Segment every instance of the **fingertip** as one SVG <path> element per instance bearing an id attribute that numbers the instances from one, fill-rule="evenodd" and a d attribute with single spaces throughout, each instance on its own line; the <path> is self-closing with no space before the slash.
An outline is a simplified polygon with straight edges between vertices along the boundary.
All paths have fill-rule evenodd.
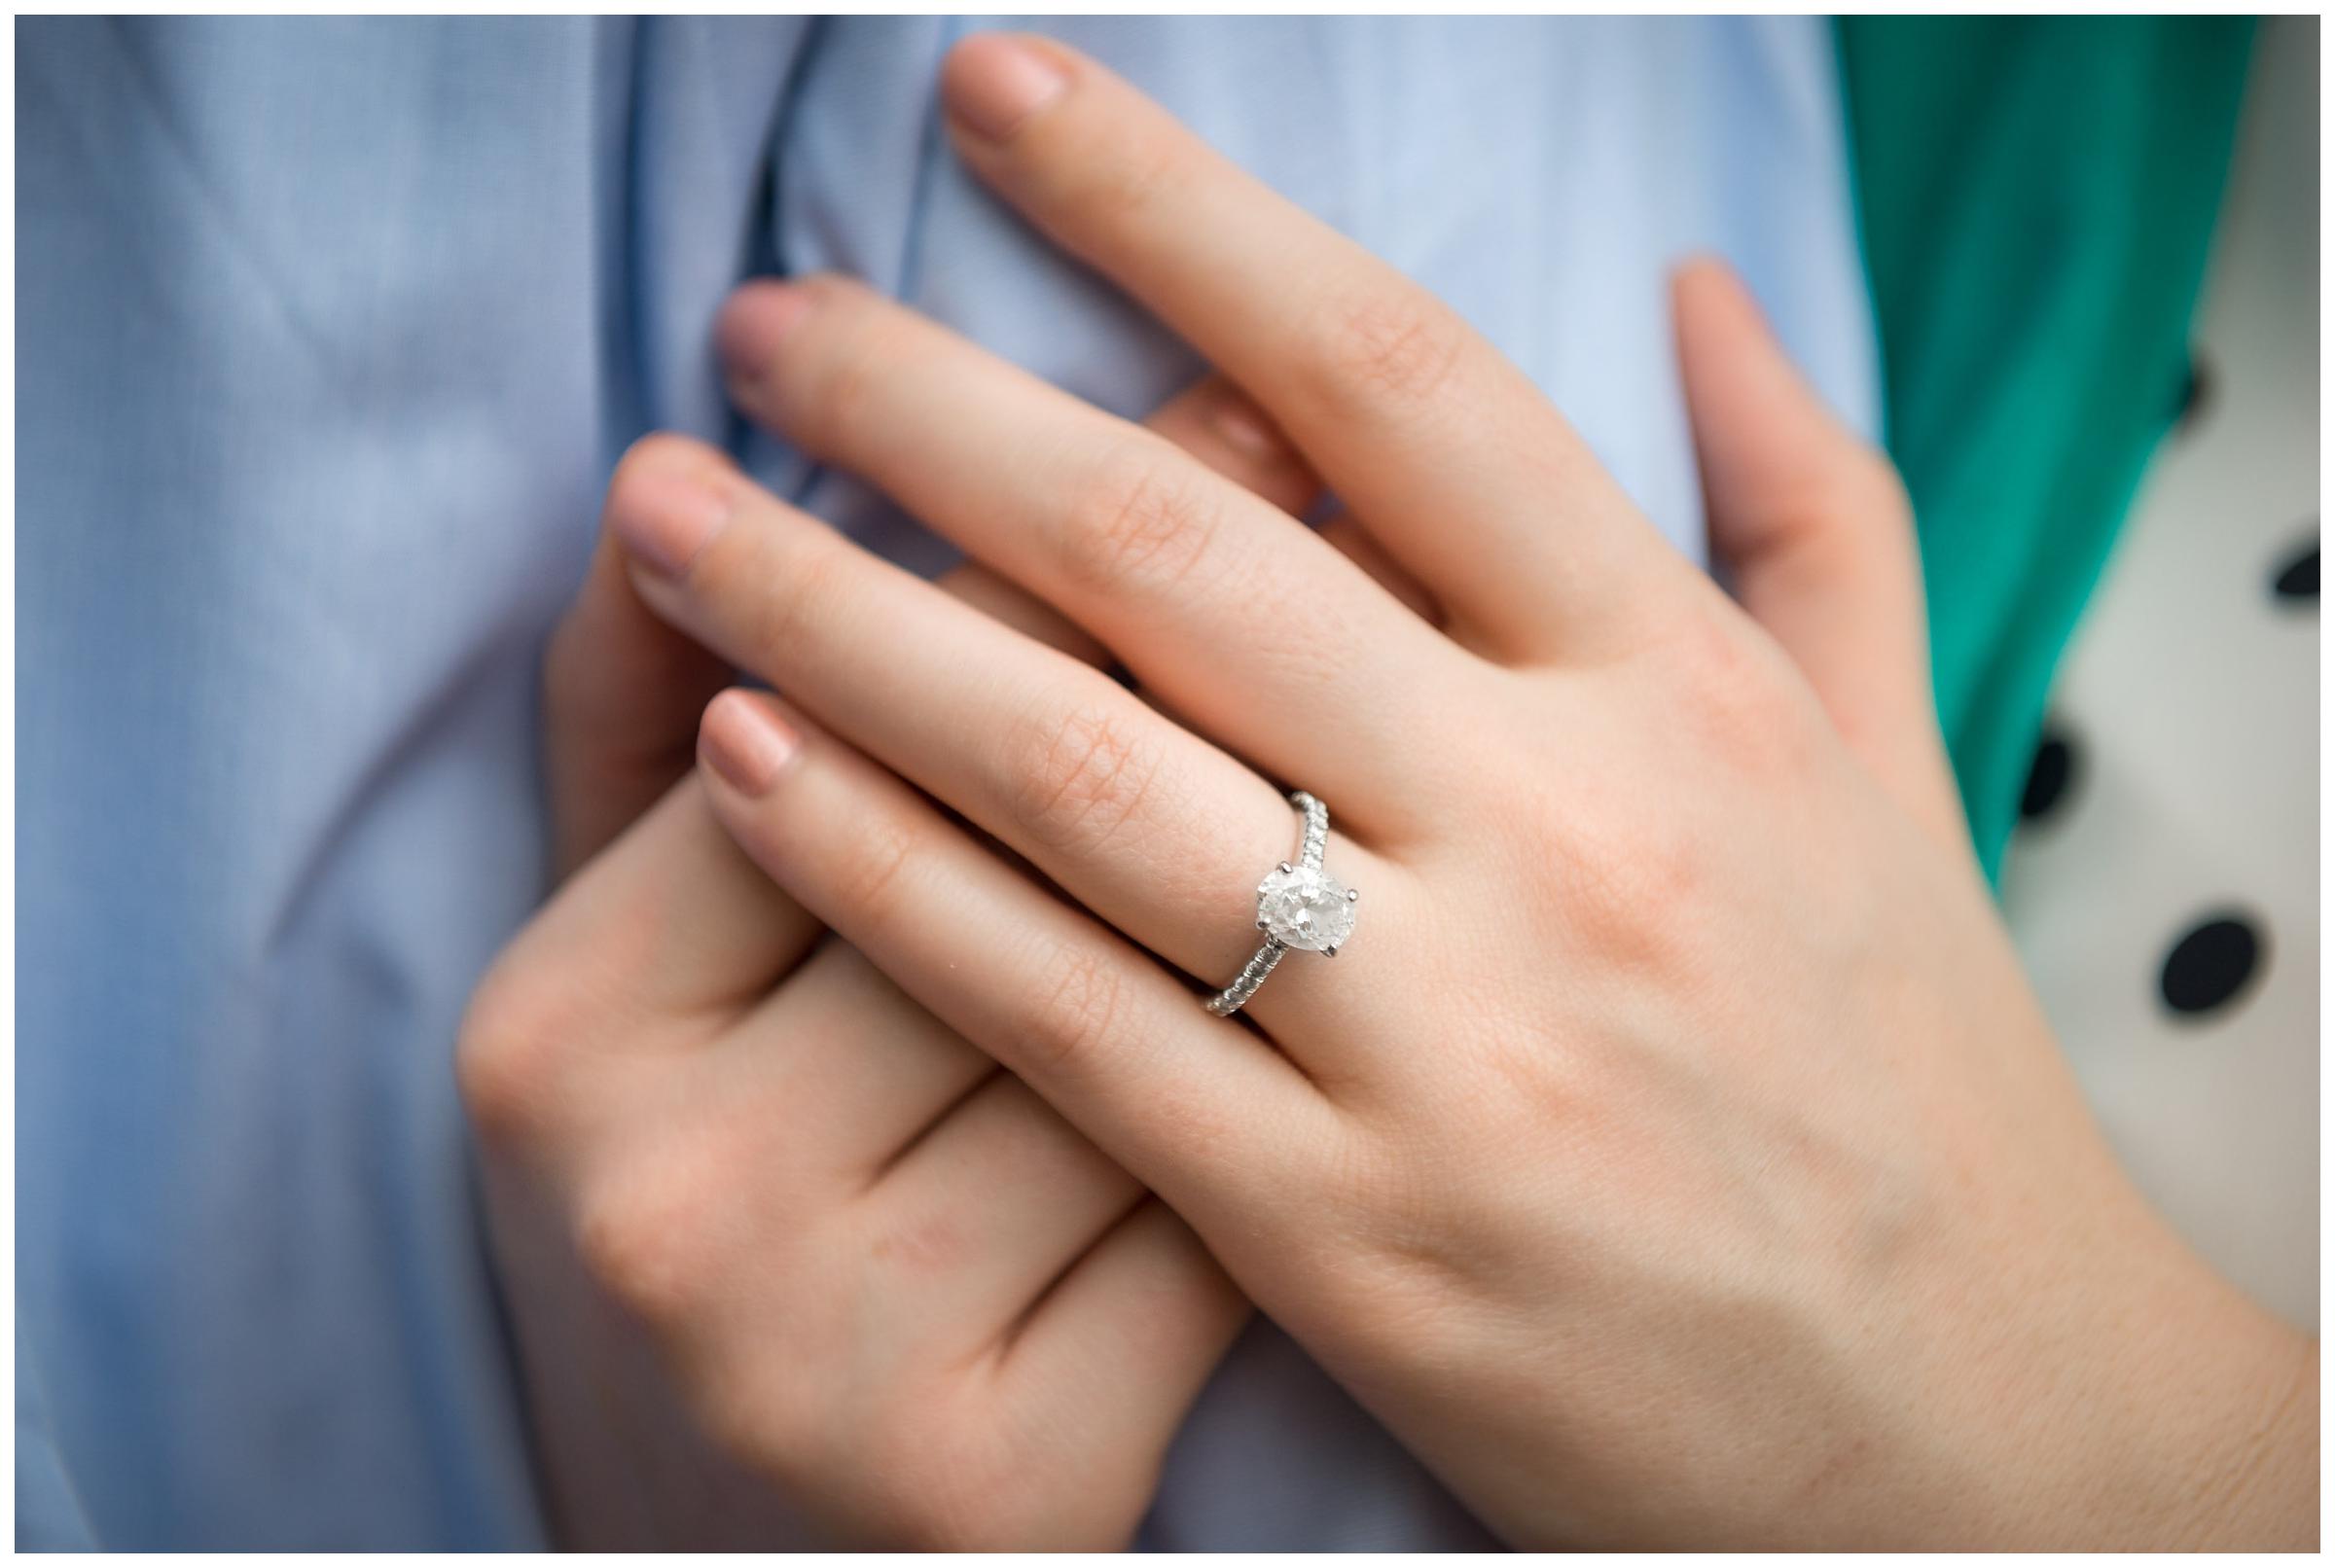
<path id="1" fill-rule="evenodd" d="M 1674 298 L 1682 298 L 1734 279 L 1735 274 L 1724 259 L 1714 252 L 1700 251 L 1691 253 L 1671 267 L 1670 274 L 1670 287 Z"/>
<path id="2" fill-rule="evenodd" d="M 684 578 L 697 558 L 729 521 L 736 496 L 728 476 L 696 464 L 643 465 L 623 473 L 611 486 L 606 504 L 606 524 L 611 534 L 621 541 L 634 562 L 669 579 Z"/>
<path id="3" fill-rule="evenodd" d="M 1260 468 L 1279 466 L 1297 461 L 1295 452 L 1250 399 L 1226 382 L 1216 381 L 1201 395 L 1202 415 L 1207 427 L 1228 447 Z"/>
<path id="4" fill-rule="evenodd" d="M 1794 442 L 1846 435 L 1821 395 L 1790 355 L 1750 288 L 1731 266 L 1715 256 L 1697 256 L 1673 269 L 1672 284 L 1680 377 L 1700 445 L 1737 450 L 1787 438 Z"/>
<path id="5" fill-rule="evenodd" d="M 728 518 L 737 500 L 739 472 L 725 452 L 694 438 L 671 432 L 653 432 L 636 440 L 619 460 L 603 500 L 602 527 L 631 561 L 669 578 L 681 576 Z"/>
<path id="6" fill-rule="evenodd" d="M 717 314 L 714 330 L 715 348 L 726 374 L 734 382 L 758 380 L 769 372 L 784 341 L 816 303 L 811 292 L 800 285 L 773 277 L 750 280 L 734 290 Z"/>
<path id="7" fill-rule="evenodd" d="M 735 465 L 723 449 L 681 432 L 656 429 L 635 439 L 619 458 L 615 470 L 615 479 L 621 481 L 634 475 L 652 472 L 708 476 L 735 474 Z"/>
<path id="8" fill-rule="evenodd" d="M 1711 335 L 1736 339 L 1741 345 L 1762 347 L 1780 358 L 1782 352 L 1763 309 L 1742 277 L 1725 259 L 1713 253 L 1695 253 L 1673 268 L 1670 277 L 1673 313 L 1683 354 Z"/>
<path id="9" fill-rule="evenodd" d="M 707 706 L 700 726 L 700 759 L 725 785 L 749 798 L 759 798 L 772 789 L 801 751 L 802 737 L 771 696 L 733 687 L 717 695 Z"/>
<path id="10" fill-rule="evenodd" d="M 970 36 L 952 48 L 941 72 L 941 95 L 954 125 L 982 143 L 1005 144 L 1030 121 L 1061 97 L 1070 85 L 1070 60 L 1058 45 L 1027 35 L 989 31 Z"/>
<path id="11" fill-rule="evenodd" d="M 1740 275 L 1721 253 L 1707 250 L 1691 251 L 1671 267 L 1673 284 L 1702 286 L 1706 282 L 1742 287 Z"/>

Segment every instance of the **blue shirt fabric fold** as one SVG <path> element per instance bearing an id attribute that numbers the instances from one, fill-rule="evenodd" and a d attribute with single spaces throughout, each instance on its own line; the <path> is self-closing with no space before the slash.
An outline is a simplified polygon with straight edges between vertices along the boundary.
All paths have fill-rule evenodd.
<path id="1" fill-rule="evenodd" d="M 449 1054 L 470 986 L 544 894 L 535 685 L 542 641 L 583 574 L 606 476 L 629 439 L 665 425 L 732 445 L 764 480 L 919 570 L 947 564 L 949 549 L 846 477 L 814 469 L 726 409 L 707 336 L 722 296 L 751 271 L 845 268 L 1105 408 L 1139 414 L 1198 371 L 1188 351 L 1022 228 L 952 162 L 934 119 L 935 70 L 967 18 L 25 19 L 18 30 L 18 1544 L 27 1548 L 495 1548 L 541 1544 L 523 1429 L 472 1195 Z M 1125 71 L 1246 166 L 1439 291 L 1537 378 L 1672 541 L 1699 555 L 1702 521 L 1667 320 L 1666 267 L 1697 248 L 1732 258 L 1827 397 L 1870 430 L 1877 394 L 1827 34 L 1816 20 L 1125 19 L 1036 22 Z M 1262 1326 L 1230 1358 L 1178 1441 L 1143 1543 L 1175 1548 L 1469 1546 L 1485 1539 L 1464 1512 L 1287 1341 Z"/>

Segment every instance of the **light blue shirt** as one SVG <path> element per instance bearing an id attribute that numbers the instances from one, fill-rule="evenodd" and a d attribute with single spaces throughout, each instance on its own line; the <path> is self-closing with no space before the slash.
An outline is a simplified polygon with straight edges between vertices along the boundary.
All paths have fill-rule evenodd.
<path id="1" fill-rule="evenodd" d="M 474 1210 L 449 1050 L 474 980 L 543 895 L 535 681 L 543 638 L 580 580 L 612 460 L 633 435 L 664 424 L 733 443 L 770 481 L 923 569 L 947 552 L 856 487 L 742 430 L 722 404 L 707 326 L 733 280 L 757 269 L 847 268 L 1109 409 L 1139 413 L 1196 372 L 1187 352 L 1026 234 L 952 163 L 934 123 L 934 72 L 958 19 L 24 20 L 18 31 L 18 1479 L 20 1546 L 503 1548 L 541 1540 L 508 1354 Z M 1700 510 L 1667 319 L 1665 267 L 1699 247 L 1732 257 L 1835 406 L 1869 427 L 1877 393 L 1827 32 L 1819 20 L 1128 19 L 1038 23 L 1118 66 L 1253 170 L 1442 293 L 1537 378 L 1670 538 L 1699 552 Z M 1287 1341 L 1261 1326 L 1229 1360 L 1177 1443 L 1143 1541 L 1162 1547 L 1431 1547 L 1482 1540 L 1462 1512 Z"/>

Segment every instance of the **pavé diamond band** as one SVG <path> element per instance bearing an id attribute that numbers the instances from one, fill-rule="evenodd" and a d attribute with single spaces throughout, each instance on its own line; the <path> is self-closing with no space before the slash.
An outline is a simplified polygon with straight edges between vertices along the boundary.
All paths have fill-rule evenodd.
<path id="1" fill-rule="evenodd" d="M 1259 882 L 1256 924 L 1267 939 L 1232 983 L 1204 1003 L 1207 1012 L 1220 1016 L 1231 1016 L 1250 999 L 1288 949 L 1296 948 L 1333 955 L 1353 930 L 1357 895 L 1322 871 L 1329 827 L 1327 807 L 1312 795 L 1299 790 L 1290 797 L 1292 805 L 1303 815 L 1304 823 L 1297 862 L 1282 861 Z"/>

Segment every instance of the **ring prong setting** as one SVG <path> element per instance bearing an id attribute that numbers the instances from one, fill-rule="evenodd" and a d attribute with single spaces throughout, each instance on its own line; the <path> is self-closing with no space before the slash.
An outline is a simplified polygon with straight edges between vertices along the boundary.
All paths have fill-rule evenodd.
<path id="1" fill-rule="evenodd" d="M 1292 864 L 1268 874 L 1258 887 L 1257 915 L 1267 935 L 1288 948 L 1323 953 L 1343 944 L 1353 926 L 1357 905 L 1349 889 L 1316 866 Z"/>
<path id="2" fill-rule="evenodd" d="M 1353 929 L 1358 894 L 1325 871 L 1322 864 L 1329 832 L 1329 813 L 1318 798 L 1299 790 L 1289 798 L 1304 819 L 1299 856 L 1280 861 L 1257 885 L 1256 927 L 1266 940 L 1233 982 L 1204 1003 L 1207 1012 L 1221 1017 L 1239 1012 L 1289 950 L 1315 951 L 1334 958 Z"/>

